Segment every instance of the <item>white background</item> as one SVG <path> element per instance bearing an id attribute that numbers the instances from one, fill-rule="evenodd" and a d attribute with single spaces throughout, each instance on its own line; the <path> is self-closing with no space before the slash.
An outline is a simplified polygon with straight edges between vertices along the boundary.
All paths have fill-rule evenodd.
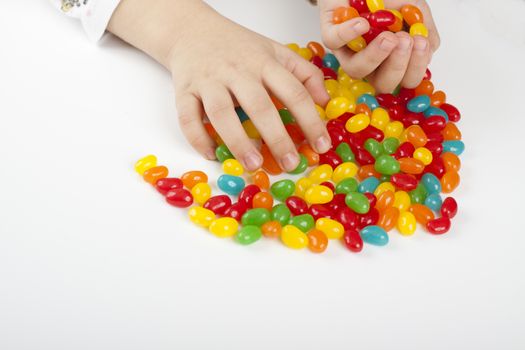
<path id="1" fill-rule="evenodd" d="M 292 251 L 269 239 L 248 247 L 215 237 L 189 224 L 185 211 L 172 208 L 132 170 L 135 160 L 152 152 L 177 175 L 189 169 L 206 169 L 213 182 L 219 174 L 219 164 L 204 161 L 189 148 L 178 129 L 169 74 L 146 56 L 107 35 L 99 45 L 90 44 L 77 23 L 60 15 L 45 1 L 1 1 L 0 10 L 0 350 L 31 349 L 525 349 L 525 253 L 523 156 L 525 124 L 523 112 L 525 45 L 524 1 L 516 0 L 498 1 L 495 9 L 489 6 L 493 1 L 447 0 L 431 1 L 444 43 L 431 65 L 437 87 L 446 90 L 450 101 L 460 107 L 464 117 L 460 125 L 467 147 L 463 159 L 462 185 L 455 195 L 461 208 L 451 233 L 438 238 L 421 231 L 408 238 L 393 232 L 387 248 L 367 246 L 361 254 L 350 253 L 335 241 L 323 255 Z M 316 9 L 298 1 L 215 1 L 210 2 L 222 13 L 247 26 L 283 42 L 319 39 Z"/>

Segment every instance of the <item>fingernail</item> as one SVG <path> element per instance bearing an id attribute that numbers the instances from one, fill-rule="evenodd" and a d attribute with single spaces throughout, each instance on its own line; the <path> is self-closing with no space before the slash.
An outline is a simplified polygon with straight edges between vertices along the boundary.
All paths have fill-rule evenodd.
<path id="1" fill-rule="evenodd" d="M 286 155 L 281 158 L 282 167 L 283 167 L 285 171 L 290 172 L 288 171 L 292 171 L 298 166 L 299 162 L 299 158 L 297 154 L 293 153 L 287 153 Z"/>
<path id="2" fill-rule="evenodd" d="M 249 152 L 244 156 L 243 161 L 244 165 L 247 170 L 252 171 L 257 169 L 260 168 L 262 162 L 262 158 L 261 157 L 258 153 L 252 151 L 250 152 Z"/>
<path id="3" fill-rule="evenodd" d="M 415 49 L 419 51 L 423 51 L 426 50 L 427 46 L 428 45 L 426 40 L 422 38 L 420 39 L 416 39 L 415 42 Z"/>
<path id="4" fill-rule="evenodd" d="M 327 137 L 323 136 L 321 137 L 319 137 L 315 143 L 315 147 L 318 153 L 322 153 L 321 154 L 326 152 L 330 149 L 331 145 L 331 143 L 329 139 Z"/>
<path id="5" fill-rule="evenodd" d="M 364 24 L 363 22 L 359 20 L 360 21 L 356 21 L 352 26 L 353 29 L 356 30 L 360 30 L 364 29 Z"/>
<path id="6" fill-rule="evenodd" d="M 405 52 L 409 50 L 410 46 L 410 40 L 408 39 L 401 39 L 398 47 L 401 51 L 405 51 Z"/>
<path id="7" fill-rule="evenodd" d="M 393 49 L 395 46 L 397 44 L 392 41 L 385 38 L 386 39 L 383 39 L 380 45 L 380 47 L 382 50 L 389 51 Z"/>
<path id="8" fill-rule="evenodd" d="M 216 158 L 215 151 L 214 149 L 210 149 L 206 151 L 205 154 L 206 159 L 211 160 L 215 160 Z"/>

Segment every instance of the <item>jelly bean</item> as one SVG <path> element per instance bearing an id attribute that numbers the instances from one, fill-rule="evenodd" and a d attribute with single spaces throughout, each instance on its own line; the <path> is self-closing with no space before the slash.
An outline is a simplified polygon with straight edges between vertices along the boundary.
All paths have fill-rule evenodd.
<path id="1" fill-rule="evenodd" d="M 226 195 L 217 195 L 219 196 L 214 196 L 209 198 L 204 204 L 203 207 L 210 210 L 216 214 L 217 215 L 221 216 L 225 215 L 227 209 L 231 207 L 232 203 L 230 197 Z"/>
<path id="2" fill-rule="evenodd" d="M 429 34 L 428 29 L 423 23 L 417 23 L 410 26 L 410 31 L 409 31 L 411 36 L 421 36 L 427 38 Z"/>
<path id="3" fill-rule="evenodd" d="M 241 222 L 243 226 L 251 225 L 256 226 L 261 226 L 265 223 L 271 220 L 271 216 L 270 211 L 264 208 L 253 208 L 255 209 L 250 209 L 244 213 L 242 217 Z"/>
<path id="4" fill-rule="evenodd" d="M 233 159 L 226 159 L 222 164 L 222 168 L 224 172 L 225 173 L 229 175 L 240 176 L 244 173 L 244 169 L 241 164 L 237 160 Z"/>
<path id="5" fill-rule="evenodd" d="M 391 180 L 392 184 L 401 190 L 406 191 L 411 191 L 415 189 L 416 189 L 418 182 L 416 178 L 412 175 L 399 173 L 400 174 L 396 174 L 392 175 Z"/>
<path id="6" fill-rule="evenodd" d="M 182 181 L 178 178 L 162 178 L 164 179 L 159 179 L 155 184 L 156 189 L 162 194 L 164 195 L 171 190 L 175 189 L 179 189 L 183 187 L 183 185 Z"/>
<path id="7" fill-rule="evenodd" d="M 358 215 L 349 208 L 347 206 L 343 206 L 337 210 L 334 218 L 333 219 L 337 221 L 341 224 L 342 224 L 345 230 L 354 229 L 358 227 L 360 219 Z"/>
<path id="8" fill-rule="evenodd" d="M 367 197 L 363 194 L 358 192 L 351 192 L 346 195 L 345 200 L 347 206 L 355 212 L 359 214 L 364 214 L 368 212 L 370 208 L 370 204 Z"/>
<path id="9" fill-rule="evenodd" d="M 420 204 L 412 204 L 409 209 L 408 211 L 413 214 L 417 222 L 425 226 L 426 226 L 427 223 L 435 218 L 434 213 L 427 206 Z"/>
<path id="10" fill-rule="evenodd" d="M 363 166 L 367 165 L 376 163 L 374 158 L 367 150 L 363 148 L 359 148 L 356 153 L 356 162 Z"/>
<path id="11" fill-rule="evenodd" d="M 442 143 L 433 141 L 429 141 L 425 146 L 426 149 L 432 154 L 433 162 L 440 156 L 443 151 L 443 147 Z"/>
<path id="12" fill-rule="evenodd" d="M 282 170 L 277 162 L 274 158 L 266 144 L 261 145 L 261 154 L 263 158 L 263 162 L 262 167 L 266 172 L 272 175 L 278 175 L 282 173 Z"/>
<path id="13" fill-rule="evenodd" d="M 333 12 L 333 16 L 332 21 L 335 24 L 339 24 L 347 21 L 354 18 L 359 17 L 359 12 L 358 14 L 357 10 L 352 7 L 338 7 L 340 8 L 336 8 Z"/>
<path id="14" fill-rule="evenodd" d="M 417 222 L 415 216 L 410 212 L 409 211 L 405 211 L 400 213 L 397 224 L 397 228 L 402 235 L 412 235 L 416 232 Z"/>
<path id="15" fill-rule="evenodd" d="M 388 235 L 384 229 L 379 226 L 374 225 L 372 226 L 368 226 L 361 230 L 360 234 L 364 242 L 372 245 L 381 246 L 388 244 L 389 239 Z"/>
<path id="16" fill-rule="evenodd" d="M 336 80 L 332 79 L 327 79 L 325 78 L 324 84 L 327 92 L 331 99 L 338 97 L 340 89 L 339 87 L 339 83 Z M 326 115 L 326 110 L 325 112 L 325 117 Z"/>
<path id="17" fill-rule="evenodd" d="M 443 176 L 440 181 L 442 186 L 442 189 L 443 193 L 450 193 L 454 191 L 456 189 L 460 182 L 460 178 L 459 174 L 455 171 L 447 171 Z"/>
<path id="18" fill-rule="evenodd" d="M 442 204 L 442 200 L 440 195 L 436 193 L 435 194 L 431 194 L 426 197 L 424 204 L 432 210 L 436 212 L 439 212 L 441 208 Z"/>
<path id="19" fill-rule="evenodd" d="M 428 193 L 426 191 L 425 187 L 421 184 L 419 184 L 416 189 L 410 192 L 409 195 L 410 195 L 411 203 L 422 204 L 424 203 L 426 198 L 427 198 Z"/>
<path id="20" fill-rule="evenodd" d="M 324 181 L 326 182 L 322 182 L 320 185 L 327 187 L 333 192 L 335 191 L 335 186 L 332 182 Z"/>
<path id="21" fill-rule="evenodd" d="M 395 192 L 395 187 L 392 183 L 388 182 L 384 182 L 380 184 L 374 192 L 374 194 L 377 198 L 378 197 L 384 192 L 388 191 Z"/>
<path id="22" fill-rule="evenodd" d="M 317 153 L 311 148 L 309 144 L 304 144 L 299 147 L 298 152 L 302 154 L 306 158 L 308 166 L 314 166 L 318 164 L 319 162 L 319 154 Z"/>
<path id="23" fill-rule="evenodd" d="M 461 115 L 459 111 L 456 107 L 452 105 L 447 103 L 443 103 L 440 107 L 447 115 L 449 121 L 456 123 L 461 119 Z"/>
<path id="24" fill-rule="evenodd" d="M 265 189 L 265 190 L 269 189 L 270 185 L 270 181 L 268 176 L 264 171 L 260 170 L 259 170 L 253 174 L 252 179 L 253 183 L 261 189 Z"/>
<path id="25" fill-rule="evenodd" d="M 443 201 L 440 212 L 442 216 L 451 219 L 455 217 L 457 213 L 458 207 L 458 205 L 456 201 L 453 197 L 448 197 Z"/>
<path id="26" fill-rule="evenodd" d="M 401 144 L 393 155 L 394 157 L 395 158 L 399 160 L 401 158 L 407 158 L 412 157 L 415 150 L 415 147 L 409 142 L 405 142 Z"/>
<path id="27" fill-rule="evenodd" d="M 345 126 L 346 130 L 352 133 L 356 133 L 361 131 L 365 129 L 370 123 L 370 117 L 365 114 L 356 114 L 348 120 Z"/>
<path id="28" fill-rule="evenodd" d="M 314 204 L 324 204 L 330 202 L 333 198 L 333 193 L 330 188 L 322 185 L 312 185 L 305 193 L 305 199 L 307 203 Z"/>
<path id="29" fill-rule="evenodd" d="M 382 146 L 377 140 L 373 139 L 367 139 L 365 142 L 364 146 L 367 151 L 375 158 L 377 158 L 381 155 L 383 151 L 383 147 Z"/>
<path id="30" fill-rule="evenodd" d="M 461 166 L 461 162 L 458 156 L 453 153 L 449 152 L 445 152 L 447 153 L 443 153 L 441 157 L 444 163 L 444 166 L 447 172 L 450 171 L 454 171 L 458 172 L 460 170 Z"/>
<path id="31" fill-rule="evenodd" d="M 230 195 L 237 195 L 243 190 L 245 186 L 245 182 L 243 178 L 235 176 L 224 174 L 218 178 L 217 183 L 218 187 L 224 192 Z"/>
<path id="32" fill-rule="evenodd" d="M 300 48 L 300 46 L 298 44 L 294 43 L 290 43 L 285 46 L 287 47 L 293 51 L 297 53 Z"/>
<path id="33" fill-rule="evenodd" d="M 420 147 L 415 150 L 413 155 L 414 159 L 421 161 L 424 165 L 428 165 L 433 162 L 433 157 L 432 153 L 426 148 L 424 147 Z"/>
<path id="34" fill-rule="evenodd" d="M 375 27 L 387 29 L 390 26 L 396 23 L 396 19 L 395 15 L 391 12 L 387 10 L 378 10 L 370 15 L 370 24 Z"/>
<path id="35" fill-rule="evenodd" d="M 398 173 L 400 170 L 400 164 L 394 157 L 387 155 L 383 155 L 379 157 L 378 157 L 375 163 L 375 170 L 379 172 L 380 174 L 391 175 Z"/>
<path id="36" fill-rule="evenodd" d="M 314 184 L 309 178 L 301 178 L 296 182 L 295 187 L 295 195 L 299 197 L 304 199 L 305 194 L 308 189 Z"/>
<path id="37" fill-rule="evenodd" d="M 425 95 L 431 96 L 433 94 L 434 90 L 434 84 L 429 80 L 425 79 L 421 81 L 421 82 L 415 89 L 415 94 L 416 96 Z"/>
<path id="38" fill-rule="evenodd" d="M 306 60 L 309 61 L 312 59 L 313 55 L 312 51 L 308 48 L 300 48 L 297 53 Z"/>
<path id="39" fill-rule="evenodd" d="M 464 143 L 460 140 L 449 140 L 451 141 L 447 141 L 443 142 L 443 152 L 450 152 L 455 154 L 459 156 L 460 155 L 464 152 L 465 147 Z"/>
<path id="40" fill-rule="evenodd" d="M 344 142 L 346 138 L 346 132 L 345 130 L 341 128 L 328 126 L 327 128 L 331 141 L 333 147 L 337 147 L 340 143 Z"/>
<path id="41" fill-rule="evenodd" d="M 248 225 L 243 227 L 238 231 L 238 232 L 235 238 L 237 242 L 243 245 L 247 245 L 252 244 L 256 242 L 262 237 L 262 233 L 261 228 L 257 226 Z"/>
<path id="42" fill-rule="evenodd" d="M 426 95 L 423 95 L 415 97 L 408 102 L 407 107 L 408 110 L 415 113 L 419 113 L 423 112 L 428 108 L 430 107 L 430 97 Z"/>
<path id="43" fill-rule="evenodd" d="M 234 236 L 237 232 L 239 224 L 235 219 L 228 217 L 223 217 L 225 218 L 220 218 L 213 221 L 212 222 L 209 227 L 209 231 L 216 236 L 222 238 L 230 237 Z"/>
<path id="44" fill-rule="evenodd" d="M 377 198 L 377 202 L 375 207 L 380 211 L 384 211 L 393 206 L 395 199 L 395 195 L 393 191 L 387 190 L 378 195 Z"/>
<path id="45" fill-rule="evenodd" d="M 282 121 L 284 125 L 295 123 L 295 120 L 291 113 L 286 109 L 280 109 L 278 112 Z"/>
<path id="46" fill-rule="evenodd" d="M 145 181 L 151 184 L 154 184 L 159 180 L 167 177 L 169 172 L 167 168 L 164 166 L 156 166 L 148 169 L 143 172 L 143 177 Z"/>
<path id="47" fill-rule="evenodd" d="M 333 171 L 332 167 L 327 164 L 323 164 L 325 165 L 321 165 L 314 169 L 309 173 L 308 177 L 313 183 L 318 184 L 325 181 L 329 181 L 332 177 Z"/>
<path id="48" fill-rule="evenodd" d="M 440 132 L 446 127 L 446 119 L 441 116 L 431 116 L 427 118 L 426 118 L 421 125 L 421 126 L 425 133 L 429 133 Z"/>
<path id="49" fill-rule="evenodd" d="M 315 221 L 316 220 L 323 217 L 332 218 L 332 212 L 327 206 L 319 204 L 312 204 L 308 209 L 308 214 L 312 215 Z"/>
<path id="50" fill-rule="evenodd" d="M 308 249 L 314 253 L 321 253 L 325 251 L 328 245 L 328 239 L 326 235 L 322 231 L 315 229 L 313 229 L 308 232 L 307 236 L 308 236 Z"/>
<path id="51" fill-rule="evenodd" d="M 431 104 L 432 106 L 440 108 L 442 104 L 444 104 L 446 101 L 446 95 L 444 91 L 438 90 L 433 93 L 431 97 Z"/>
<path id="52" fill-rule="evenodd" d="M 388 112 L 383 108 L 375 108 L 372 113 L 370 125 L 371 125 L 381 130 L 384 130 L 390 121 L 390 118 Z"/>
<path id="53" fill-rule="evenodd" d="M 405 173 L 415 175 L 420 174 L 424 171 L 425 165 L 419 160 L 412 158 L 399 158 L 398 161 L 400 166 L 400 170 Z"/>
<path id="54" fill-rule="evenodd" d="M 215 218 L 215 214 L 210 210 L 206 209 L 202 207 L 194 207 L 189 210 L 188 214 L 191 221 L 196 224 L 203 227 L 209 227 L 212 222 Z"/>
<path id="55" fill-rule="evenodd" d="M 401 15 L 402 13 L 403 18 L 407 23 L 410 27 L 411 26 L 417 23 L 423 23 L 424 19 L 423 15 L 421 11 L 418 7 L 411 5 L 404 5 L 400 10 Z"/>
<path id="56" fill-rule="evenodd" d="M 371 207 L 368 213 L 361 215 L 359 215 L 359 220 L 358 227 L 361 229 L 367 226 L 374 225 L 378 224 L 380 213 L 379 215 L 379 211 L 371 206 Z"/>
<path id="57" fill-rule="evenodd" d="M 287 225 L 282 228 L 281 237 L 282 242 L 288 247 L 294 249 L 302 249 L 308 246 L 309 241 L 308 240 L 308 236 L 303 232 L 296 227 L 291 225 Z"/>
<path id="58" fill-rule="evenodd" d="M 449 141 L 457 141 L 461 140 L 462 136 L 461 132 L 460 131 L 457 127 L 455 123 L 451 122 L 447 123 L 442 132 L 442 134 L 444 138 L 444 140 Z"/>
<path id="59" fill-rule="evenodd" d="M 433 116 L 440 116 L 444 118 L 447 123 L 448 121 L 448 116 L 445 111 L 440 108 L 439 108 L 431 106 L 430 107 L 426 109 L 423 113 L 423 116 L 424 114 L 425 118 L 429 118 Z"/>
<path id="60" fill-rule="evenodd" d="M 418 125 L 412 125 L 406 129 L 407 140 L 415 146 L 413 147 L 423 147 L 428 141 L 428 139 L 426 135 L 424 130 Z"/>
<path id="61" fill-rule="evenodd" d="M 271 238 L 276 238 L 280 236 L 281 234 L 282 228 L 281 224 L 277 221 L 271 221 L 264 223 L 261 227 L 262 234 L 266 237 Z"/>
<path id="62" fill-rule="evenodd" d="M 324 108 L 316 104 L 315 107 L 318 113 L 321 120 L 325 120 L 327 119 L 326 116 Z"/>
<path id="63" fill-rule="evenodd" d="M 287 224 L 288 223 L 291 216 L 291 213 L 288 207 L 284 204 L 278 204 L 273 207 L 273 208 L 271 212 L 271 219 L 278 222 L 283 226 Z"/>
<path id="64" fill-rule="evenodd" d="M 421 179 L 422 184 L 424 185 L 426 190 L 428 194 L 440 193 L 442 189 L 442 187 L 440 181 L 435 175 L 430 173 L 425 173 Z"/>
<path id="65" fill-rule="evenodd" d="M 349 2 L 350 6 L 354 8 L 360 13 L 364 13 L 369 11 L 368 4 L 367 6 L 366 0 L 349 0 Z"/>
<path id="66" fill-rule="evenodd" d="M 366 0 L 366 4 L 367 4 L 369 10 L 373 13 L 384 9 L 384 4 L 383 0 Z"/>
<path id="67" fill-rule="evenodd" d="M 340 65 L 339 62 L 335 56 L 331 53 L 326 53 L 324 57 L 323 58 L 323 65 L 328 68 L 333 68 L 331 69 L 337 70 L 338 69 Z"/>
<path id="68" fill-rule="evenodd" d="M 391 137 L 398 138 L 401 134 L 402 133 L 404 128 L 403 124 L 399 121 L 394 121 L 387 124 L 384 131 L 385 137 Z"/>
<path id="69" fill-rule="evenodd" d="M 402 30 L 403 28 L 403 18 L 400 12 L 396 10 L 390 9 L 389 11 L 393 13 L 394 15 L 395 20 L 394 24 L 391 25 L 387 27 L 388 30 L 394 32 L 398 32 Z"/>
<path id="70" fill-rule="evenodd" d="M 451 224 L 451 222 L 449 218 L 445 217 L 442 217 L 429 221 L 426 226 L 428 231 L 433 234 L 442 234 L 446 233 L 450 230 Z"/>
<path id="71" fill-rule="evenodd" d="M 388 137 L 390 138 L 385 138 L 383 142 L 382 143 L 382 148 L 384 153 L 389 155 L 393 155 L 397 150 L 400 145 L 400 143 L 398 139 L 393 137 Z"/>
<path id="72" fill-rule="evenodd" d="M 305 136 L 300 128 L 297 124 L 288 124 L 284 126 L 288 134 L 292 140 L 295 144 L 300 144 L 305 140 Z"/>
<path id="73" fill-rule="evenodd" d="M 363 193 L 372 193 L 376 190 L 380 183 L 378 179 L 375 177 L 369 177 L 364 180 L 358 185 L 358 192 Z"/>
<path id="74" fill-rule="evenodd" d="M 354 39 L 350 41 L 347 45 L 350 49 L 356 52 L 359 52 L 365 48 L 366 48 L 367 44 L 365 40 L 362 36 L 359 36 Z"/>
<path id="75" fill-rule="evenodd" d="M 372 112 L 369 107 L 365 104 L 360 104 L 356 106 L 356 109 L 355 114 L 364 114 L 370 117 L 372 114 Z"/>
<path id="76" fill-rule="evenodd" d="M 315 223 L 314 218 L 309 214 L 303 214 L 291 218 L 288 223 L 296 227 L 302 231 L 304 232 L 308 232 L 309 231 L 314 227 Z"/>
<path id="77" fill-rule="evenodd" d="M 145 171 L 157 166 L 157 157 L 153 155 L 149 155 L 142 158 L 135 163 L 135 171 L 141 175 L 143 175 Z"/>
<path id="78" fill-rule="evenodd" d="M 380 213 L 379 219 L 377 225 L 383 228 L 387 232 L 393 229 L 397 224 L 400 213 L 398 209 L 394 207 L 390 207 Z"/>
<path id="79" fill-rule="evenodd" d="M 233 203 L 230 207 L 225 210 L 224 216 L 230 217 L 240 222 L 245 212 L 249 209 L 247 205 L 242 202 Z"/>
<path id="80" fill-rule="evenodd" d="M 193 202 L 193 198 L 191 194 L 188 190 L 184 189 L 174 189 L 169 191 L 168 191 L 166 195 L 166 200 L 170 205 L 181 208 L 185 208 L 190 206 Z"/>
<path id="81" fill-rule="evenodd" d="M 304 172 L 308 167 L 308 161 L 306 157 L 302 154 L 299 154 L 300 160 L 299 164 L 297 166 L 293 171 L 289 172 L 289 174 L 300 174 Z"/>
<path id="82" fill-rule="evenodd" d="M 349 229 L 344 232 L 343 239 L 345 246 L 351 251 L 356 253 L 362 251 L 363 247 L 363 239 L 362 239 L 360 234 L 359 233 L 356 229 Z"/>
<path id="83" fill-rule="evenodd" d="M 334 220 L 327 218 L 321 218 L 316 221 L 315 226 L 316 229 L 323 232 L 329 239 L 338 239 L 342 237 L 344 233 L 344 228 L 342 224 Z"/>
<path id="84" fill-rule="evenodd" d="M 211 188 L 208 183 L 198 183 L 191 189 L 191 193 L 194 199 L 198 204 L 203 205 L 211 196 L 211 192 L 212 192 Z"/>
<path id="85" fill-rule="evenodd" d="M 375 96 L 368 94 L 361 94 L 357 100 L 357 104 L 366 104 L 372 112 L 373 111 L 379 107 L 379 103 L 375 97 Z"/>
<path id="86" fill-rule="evenodd" d="M 191 171 L 184 173 L 181 177 L 181 179 L 185 187 L 191 190 L 197 183 L 206 182 L 208 182 L 208 178 L 206 174 L 204 172 L 200 171 Z"/>
<path id="87" fill-rule="evenodd" d="M 352 162 L 345 162 L 336 167 L 332 175 L 332 179 L 336 184 L 348 178 L 352 178 L 353 177 L 357 174 L 358 168 L 356 164 Z"/>
<path id="88" fill-rule="evenodd" d="M 273 198 L 270 193 L 266 192 L 260 192 L 255 194 L 253 198 L 252 203 L 253 208 L 264 208 L 268 210 L 271 210 L 273 206 Z"/>
<path id="89" fill-rule="evenodd" d="M 398 191 L 394 194 L 395 198 L 393 206 L 393 207 L 398 208 L 400 212 L 401 212 L 407 211 L 411 204 L 411 200 L 409 195 L 407 192 L 403 191 Z"/>
<path id="90" fill-rule="evenodd" d="M 332 150 L 328 150 L 328 151 L 322 154 L 320 154 L 320 157 L 319 164 L 323 165 L 326 164 L 333 168 L 337 167 L 338 165 L 342 164 L 342 160 L 339 157 L 336 152 Z"/>
<path id="91" fill-rule="evenodd" d="M 216 158 L 221 162 L 224 162 L 225 160 L 232 159 L 235 157 L 233 155 L 226 145 L 222 144 L 217 147 L 215 151 Z"/>
<path id="92" fill-rule="evenodd" d="M 356 192 L 358 188 L 358 183 L 356 179 L 352 178 L 347 178 L 343 180 L 339 182 L 338 182 L 335 188 L 335 193 L 340 194 L 347 194 L 350 192 Z"/>
<path id="93" fill-rule="evenodd" d="M 294 193 L 295 189 L 295 185 L 293 181 L 292 180 L 284 179 L 286 180 L 282 180 L 278 181 L 271 185 L 270 191 L 274 197 L 281 201 L 283 201 Z"/>
<path id="94" fill-rule="evenodd" d="M 214 128 L 211 123 L 207 122 L 206 122 L 204 123 L 203 124 L 205 129 L 208 135 L 215 141 L 217 145 L 221 145 L 225 143 L 223 141 Z"/>
<path id="95" fill-rule="evenodd" d="M 242 126 L 245 132 L 249 138 L 256 140 L 261 139 L 261 136 L 257 129 L 251 120 L 247 120 L 242 123 Z"/>
<path id="96" fill-rule="evenodd" d="M 334 212 L 338 211 L 340 208 L 345 207 L 346 207 L 345 198 L 346 200 L 346 195 L 344 194 L 336 194 L 331 202 L 327 203 L 326 206 L 332 210 Z"/>
<path id="97" fill-rule="evenodd" d="M 306 202 L 301 198 L 296 196 L 291 196 L 287 198 L 285 202 L 287 206 L 290 210 L 293 215 L 299 215 L 304 214 L 308 212 L 308 206 Z"/>
<path id="98" fill-rule="evenodd" d="M 243 109 L 242 107 L 237 107 L 236 106 L 235 111 L 238 117 L 240 122 L 242 123 L 247 120 L 249 120 L 249 117 Z"/>
<path id="99" fill-rule="evenodd" d="M 307 44 L 307 48 L 309 48 L 310 49 L 314 56 L 321 57 L 321 58 L 324 57 L 325 53 L 325 49 L 324 48 L 320 43 L 313 41 L 312 41 Z"/>

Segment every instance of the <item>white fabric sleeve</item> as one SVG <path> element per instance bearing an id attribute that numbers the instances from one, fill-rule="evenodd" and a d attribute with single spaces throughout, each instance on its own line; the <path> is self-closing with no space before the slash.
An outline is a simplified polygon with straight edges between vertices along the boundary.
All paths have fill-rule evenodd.
<path id="1" fill-rule="evenodd" d="M 97 41 L 102 37 L 114 11 L 121 0 L 51 0 L 55 7 L 65 14 L 72 17 L 79 18 L 90 40 Z"/>

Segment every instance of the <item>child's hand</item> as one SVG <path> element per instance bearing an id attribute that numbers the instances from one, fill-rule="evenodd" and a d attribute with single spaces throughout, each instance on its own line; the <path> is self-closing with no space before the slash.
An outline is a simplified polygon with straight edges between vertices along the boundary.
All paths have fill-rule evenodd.
<path id="1" fill-rule="evenodd" d="M 385 0 L 385 8 L 400 9 L 403 5 L 412 4 L 420 8 L 424 16 L 424 23 L 429 31 L 428 39 L 420 36 L 412 37 L 406 32 L 391 33 L 387 31 L 382 33 L 360 52 L 355 53 L 346 46 L 347 43 L 365 33 L 370 29 L 369 23 L 363 18 L 356 18 L 340 24 L 332 24 L 333 11 L 337 8 L 350 6 L 348 0 L 320 0 L 321 23 L 323 39 L 326 46 L 333 51 L 346 73 L 355 78 L 367 78 L 376 88 L 381 93 L 391 93 L 399 83 L 406 88 L 415 88 L 424 77 L 426 69 L 431 60 L 432 54 L 439 48 L 440 40 L 428 4 L 423 0 Z"/>

